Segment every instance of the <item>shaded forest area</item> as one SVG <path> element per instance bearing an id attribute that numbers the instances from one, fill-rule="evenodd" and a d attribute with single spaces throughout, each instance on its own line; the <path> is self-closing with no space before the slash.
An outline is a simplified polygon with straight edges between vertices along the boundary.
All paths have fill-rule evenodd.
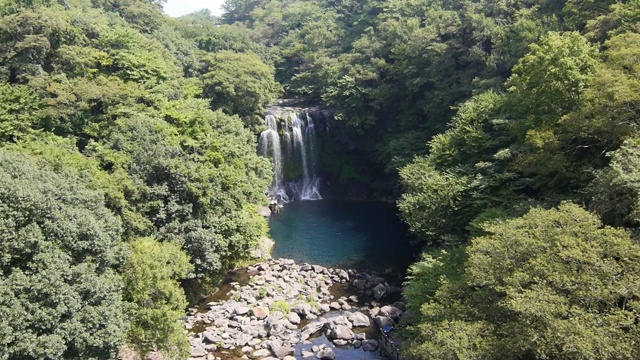
<path id="1" fill-rule="evenodd" d="M 324 161 L 334 176 L 397 195 L 401 215 L 426 248 L 422 260 L 412 266 L 405 291 L 409 309 L 396 336 L 404 338 L 404 356 L 417 359 L 640 359 L 640 250 L 637 236 L 640 217 L 640 1 L 584 0 L 326 0 L 304 1 L 227 0 L 222 19 L 203 11 L 174 20 L 163 14 L 160 0 L 3 0 L 0 7 L 0 359 L 112 359 L 124 344 L 142 353 L 156 349 L 173 358 L 184 358 L 190 349 L 179 322 L 188 301 L 211 289 L 220 274 L 247 260 L 252 247 L 266 234 L 267 224 L 256 211 L 272 178 L 270 162 L 255 155 L 264 107 L 282 96 L 331 108 L 343 125 L 350 144 L 336 144 Z"/>

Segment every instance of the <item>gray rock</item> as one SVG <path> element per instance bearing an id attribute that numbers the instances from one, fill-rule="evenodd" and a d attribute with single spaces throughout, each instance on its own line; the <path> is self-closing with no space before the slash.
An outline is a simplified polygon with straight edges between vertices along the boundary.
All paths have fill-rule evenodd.
<path id="1" fill-rule="evenodd" d="M 271 347 L 270 345 L 271 352 L 273 355 L 279 359 L 283 359 L 284 357 L 294 353 L 294 348 L 285 346 L 272 345 Z"/>
<path id="2" fill-rule="evenodd" d="M 212 344 L 220 342 L 222 339 L 213 333 L 209 332 L 206 332 L 202 334 L 203 339 L 206 343 L 210 343 Z"/>
<path id="3" fill-rule="evenodd" d="M 293 356 L 285 356 L 283 360 L 295 360 L 297 359 Z"/>
<path id="4" fill-rule="evenodd" d="M 395 326 L 395 322 L 391 318 L 387 317 L 378 316 L 374 318 L 374 321 L 376 325 L 379 329 L 383 329 L 387 326 L 391 326 L 391 327 Z"/>
<path id="5" fill-rule="evenodd" d="M 339 270 L 338 269 L 337 274 L 341 280 L 344 280 L 349 281 L 349 276 L 347 272 L 348 271 L 343 270 Z"/>
<path id="6" fill-rule="evenodd" d="M 208 353 L 202 345 L 203 344 L 195 343 L 197 344 L 193 344 L 191 355 L 192 358 L 201 358 L 206 357 Z"/>
<path id="7" fill-rule="evenodd" d="M 317 274 L 325 273 L 326 272 L 326 268 L 322 266 L 318 265 L 312 265 L 312 270 Z"/>
<path id="8" fill-rule="evenodd" d="M 247 314 L 250 310 L 248 307 L 240 305 L 241 306 L 237 306 L 234 310 L 235 314 L 239 315 L 243 315 Z"/>
<path id="9" fill-rule="evenodd" d="M 379 300 L 385 296 L 387 292 L 387 288 L 382 284 L 378 284 L 372 289 L 372 293 L 373 297 Z"/>
<path id="10" fill-rule="evenodd" d="M 366 288 L 367 283 L 365 280 L 357 279 L 358 280 L 354 280 L 352 284 L 357 290 L 361 292 L 365 290 Z"/>
<path id="11" fill-rule="evenodd" d="M 345 340 L 338 339 L 334 339 L 333 342 L 336 346 L 346 346 L 349 342 Z"/>
<path id="12" fill-rule="evenodd" d="M 287 318 L 291 324 L 300 324 L 301 319 L 300 318 L 298 314 L 294 312 L 292 312 L 287 315 Z"/>
<path id="13" fill-rule="evenodd" d="M 341 305 L 337 302 L 331 302 L 329 305 L 331 309 L 335 310 L 339 310 L 341 309 Z"/>
<path id="14" fill-rule="evenodd" d="M 333 360 L 337 357 L 336 356 L 334 352 L 331 348 L 325 347 L 317 353 L 316 357 L 321 360 Z"/>
<path id="15" fill-rule="evenodd" d="M 371 324 L 370 318 L 366 315 L 360 312 L 354 312 L 352 313 L 346 313 L 346 315 L 347 319 L 351 322 L 354 327 L 369 327 Z"/>
<path id="16" fill-rule="evenodd" d="M 302 357 L 305 359 L 314 357 L 315 355 L 314 353 L 309 351 L 304 351 L 304 349 L 301 353 Z"/>
<path id="17" fill-rule="evenodd" d="M 403 312 L 399 309 L 393 306 L 383 306 L 380 310 L 379 314 L 380 316 L 389 317 L 397 321 Z"/>
<path id="18" fill-rule="evenodd" d="M 362 341 L 360 340 L 354 340 L 353 344 L 354 348 L 358 349 L 359 348 L 361 347 L 362 343 Z"/>
<path id="19" fill-rule="evenodd" d="M 229 320 L 225 319 L 218 319 L 214 320 L 214 326 L 220 328 L 227 327 L 229 322 Z"/>
<path id="20" fill-rule="evenodd" d="M 360 340 L 366 340 L 366 333 L 355 333 L 354 336 L 355 334 L 355 339 Z"/>
<path id="21" fill-rule="evenodd" d="M 238 336 L 236 340 L 236 346 L 240 347 L 243 346 L 247 345 L 252 339 L 252 336 L 248 334 L 244 334 L 244 333 Z"/>
<path id="22" fill-rule="evenodd" d="M 377 350 L 378 346 L 378 342 L 375 340 L 369 339 L 371 340 L 364 340 L 362 343 L 362 349 L 365 351 L 373 351 Z"/>
<path id="23" fill-rule="evenodd" d="M 329 337 L 332 339 L 352 340 L 354 339 L 354 335 L 353 333 L 347 326 L 343 325 L 336 325 L 336 326 L 330 329 Z"/>
<path id="24" fill-rule="evenodd" d="M 285 331 L 286 325 L 282 318 L 280 313 L 276 313 L 268 317 L 265 323 L 266 330 L 268 335 L 273 336 L 281 334 Z"/>
<path id="25" fill-rule="evenodd" d="M 251 310 L 253 315 L 258 319 L 263 319 L 270 315 L 269 308 L 262 306 L 257 306 L 259 307 L 255 307 Z"/>
<path id="26" fill-rule="evenodd" d="M 291 312 L 292 311 L 303 317 L 307 317 L 308 315 L 312 313 L 310 304 L 302 302 L 295 305 L 291 308 Z"/>
<path id="27" fill-rule="evenodd" d="M 316 333 L 322 329 L 325 324 L 325 322 L 319 321 L 315 321 L 306 325 L 302 328 L 302 332 L 303 334 L 312 335 Z"/>
<path id="28" fill-rule="evenodd" d="M 253 353 L 253 357 L 259 358 L 263 358 L 271 355 L 271 352 L 267 349 L 261 349 L 259 350 L 258 350 Z"/>

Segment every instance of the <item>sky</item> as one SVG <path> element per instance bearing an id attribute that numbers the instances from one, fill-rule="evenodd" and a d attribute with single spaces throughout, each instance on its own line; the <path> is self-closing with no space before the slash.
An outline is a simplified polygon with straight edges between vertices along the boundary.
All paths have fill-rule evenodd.
<path id="1" fill-rule="evenodd" d="M 164 10 L 169 16 L 174 17 L 185 15 L 204 8 L 208 8 L 213 15 L 221 15 L 222 11 L 220 7 L 224 2 L 224 0 L 167 0 L 167 1 L 164 7 Z"/>

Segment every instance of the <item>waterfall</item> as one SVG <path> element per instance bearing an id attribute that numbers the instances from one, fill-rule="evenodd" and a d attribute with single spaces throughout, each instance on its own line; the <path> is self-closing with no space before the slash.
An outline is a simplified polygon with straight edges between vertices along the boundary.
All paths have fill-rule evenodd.
<path id="1" fill-rule="evenodd" d="M 278 119 L 273 115 L 267 115 L 265 119 L 268 128 L 260 134 L 259 145 L 259 155 L 272 158 L 274 169 L 274 179 L 268 193 L 271 197 L 280 202 L 289 202 L 295 199 L 304 200 L 322 200 L 319 190 L 320 180 L 316 175 L 316 138 L 315 125 L 311 116 L 306 112 L 303 121 L 299 113 L 292 112 L 280 119 L 284 122 L 284 130 L 281 135 L 278 131 Z M 302 171 L 302 177 L 298 179 L 287 178 L 282 169 L 295 167 Z M 282 144 L 284 142 L 284 152 Z"/>

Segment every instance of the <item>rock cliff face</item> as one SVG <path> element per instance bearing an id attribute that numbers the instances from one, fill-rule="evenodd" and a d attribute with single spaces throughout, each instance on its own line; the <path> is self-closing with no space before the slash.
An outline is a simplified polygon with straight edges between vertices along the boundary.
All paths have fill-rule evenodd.
<path id="1" fill-rule="evenodd" d="M 233 289 L 226 294 L 229 300 L 209 302 L 207 311 L 201 312 L 196 308 L 191 309 L 184 322 L 186 329 L 191 331 L 192 359 L 292 359 L 309 357 L 333 359 L 335 346 L 357 348 L 367 351 L 377 351 L 379 341 L 366 338 L 374 324 L 381 329 L 394 326 L 402 313 L 403 303 L 384 304 L 378 302 L 398 297 L 400 289 L 390 286 L 383 278 L 373 274 L 359 273 L 352 270 L 332 269 L 316 265 L 304 264 L 300 265 L 289 259 L 276 259 L 242 269 L 251 275 L 246 284 L 230 283 Z M 334 284 L 348 285 L 354 295 L 337 297 L 331 293 Z M 323 346 L 313 345 L 309 340 L 324 335 L 331 343 Z M 359 301 L 368 298 L 369 302 Z"/>

